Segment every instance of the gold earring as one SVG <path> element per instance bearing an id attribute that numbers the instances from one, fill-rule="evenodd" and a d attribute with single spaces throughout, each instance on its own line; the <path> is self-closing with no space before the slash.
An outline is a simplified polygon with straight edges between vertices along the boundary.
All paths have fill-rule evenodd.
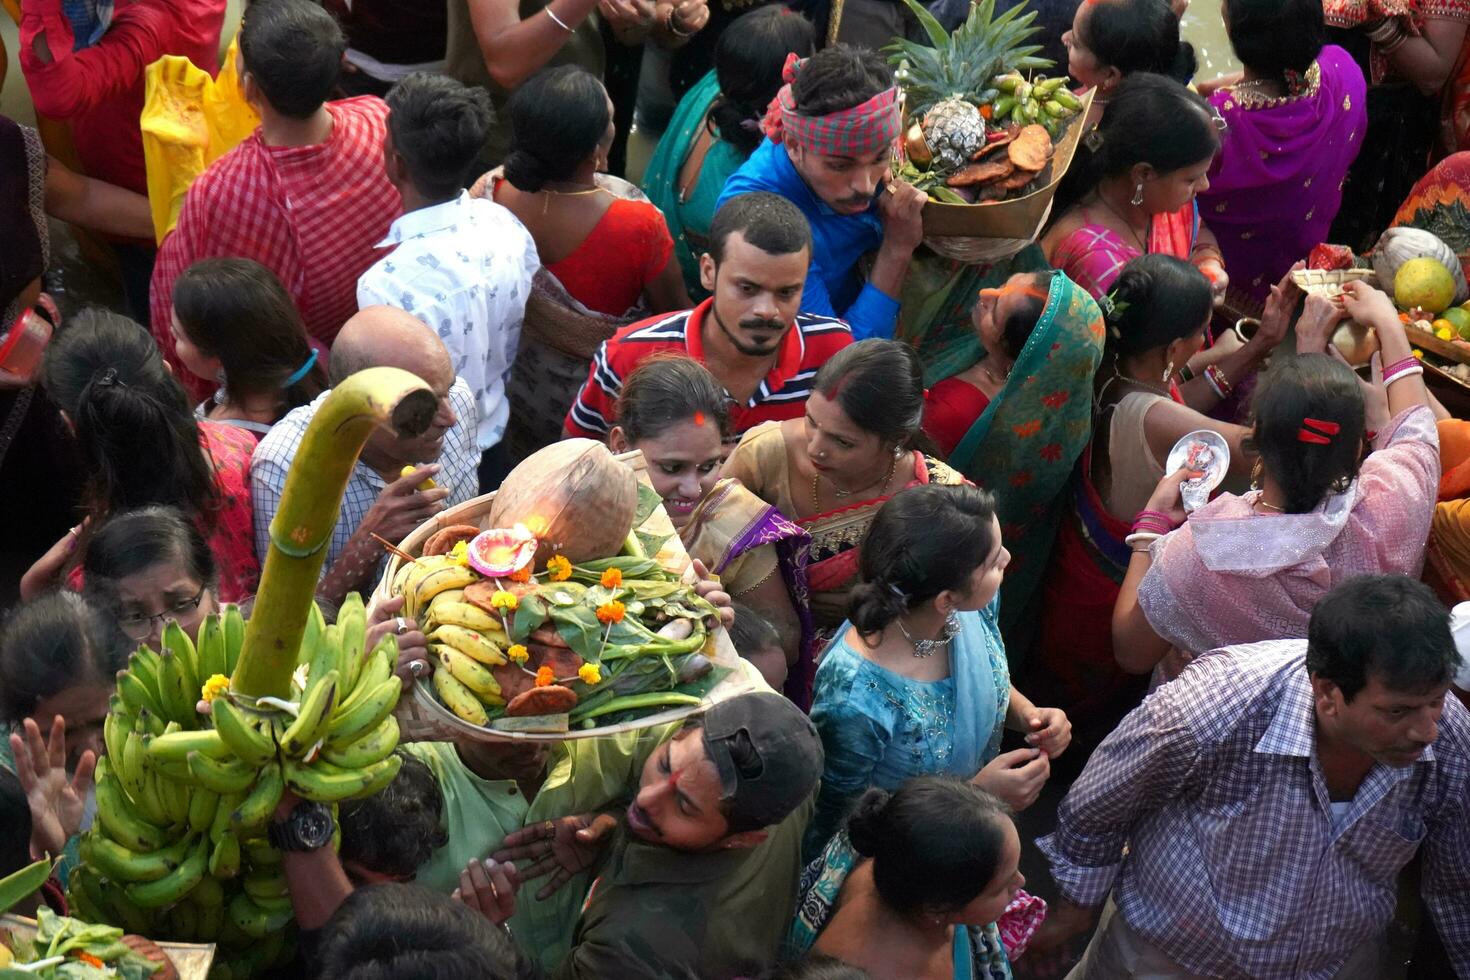
<path id="1" fill-rule="evenodd" d="M 1250 475 L 1250 489 L 1257 490 L 1261 489 L 1263 472 L 1263 464 L 1261 459 L 1257 458 L 1252 467 Z"/>

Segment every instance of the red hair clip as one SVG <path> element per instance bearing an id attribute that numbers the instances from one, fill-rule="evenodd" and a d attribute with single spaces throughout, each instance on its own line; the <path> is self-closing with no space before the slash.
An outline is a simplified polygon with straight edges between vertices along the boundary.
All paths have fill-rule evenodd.
<path id="1" fill-rule="evenodd" d="M 1338 435 L 1341 427 L 1338 423 L 1308 417 L 1303 419 L 1303 428 L 1299 429 L 1297 437 L 1300 442 L 1321 445 L 1330 445 L 1332 436 Z"/>

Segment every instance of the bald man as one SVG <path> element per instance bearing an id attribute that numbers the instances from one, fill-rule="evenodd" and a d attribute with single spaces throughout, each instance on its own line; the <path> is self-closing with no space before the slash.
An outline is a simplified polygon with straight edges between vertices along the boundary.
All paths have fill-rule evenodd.
<path id="1" fill-rule="evenodd" d="M 367 591 L 375 585 L 386 553 L 373 534 L 395 543 L 442 509 L 468 500 L 477 494 L 477 467 L 480 455 L 475 439 L 477 424 L 474 397 L 465 381 L 455 376 L 447 349 L 433 330 L 411 314 L 389 306 L 368 306 L 348 320 L 335 339 L 331 352 L 330 375 L 333 386 L 366 367 L 390 366 L 406 370 L 423 379 L 440 398 L 439 410 L 429 428 L 419 436 L 402 439 L 385 426 L 372 433 L 350 478 L 328 552 L 319 594 L 338 604 L 350 591 Z M 250 471 L 257 551 L 264 561 L 269 542 L 269 526 L 279 506 L 286 475 L 307 426 L 324 399 L 325 392 L 310 404 L 293 410 L 273 426 L 254 451 Z M 428 478 L 438 485 L 428 490 L 417 489 Z M 400 477 L 405 466 L 414 470 Z"/>

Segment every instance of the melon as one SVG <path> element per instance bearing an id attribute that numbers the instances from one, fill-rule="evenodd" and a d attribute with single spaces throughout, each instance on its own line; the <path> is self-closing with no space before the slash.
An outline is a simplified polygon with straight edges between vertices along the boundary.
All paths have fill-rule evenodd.
<path id="1" fill-rule="evenodd" d="M 541 569 L 553 554 L 561 554 L 574 563 L 617 555 L 632 530 L 638 502 L 637 479 L 632 469 L 615 458 L 603 443 L 585 439 L 568 439 L 545 447 L 525 459 L 506 477 L 492 500 L 488 526 L 507 529 L 522 524 L 538 539 L 536 566 Z"/>

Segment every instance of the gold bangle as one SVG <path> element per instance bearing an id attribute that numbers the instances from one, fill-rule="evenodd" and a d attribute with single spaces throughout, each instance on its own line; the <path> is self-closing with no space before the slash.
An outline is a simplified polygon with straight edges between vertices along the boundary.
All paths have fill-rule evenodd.
<path id="1" fill-rule="evenodd" d="M 575 29 L 562 20 L 549 5 L 542 9 L 552 21 L 570 34 L 575 34 Z"/>

